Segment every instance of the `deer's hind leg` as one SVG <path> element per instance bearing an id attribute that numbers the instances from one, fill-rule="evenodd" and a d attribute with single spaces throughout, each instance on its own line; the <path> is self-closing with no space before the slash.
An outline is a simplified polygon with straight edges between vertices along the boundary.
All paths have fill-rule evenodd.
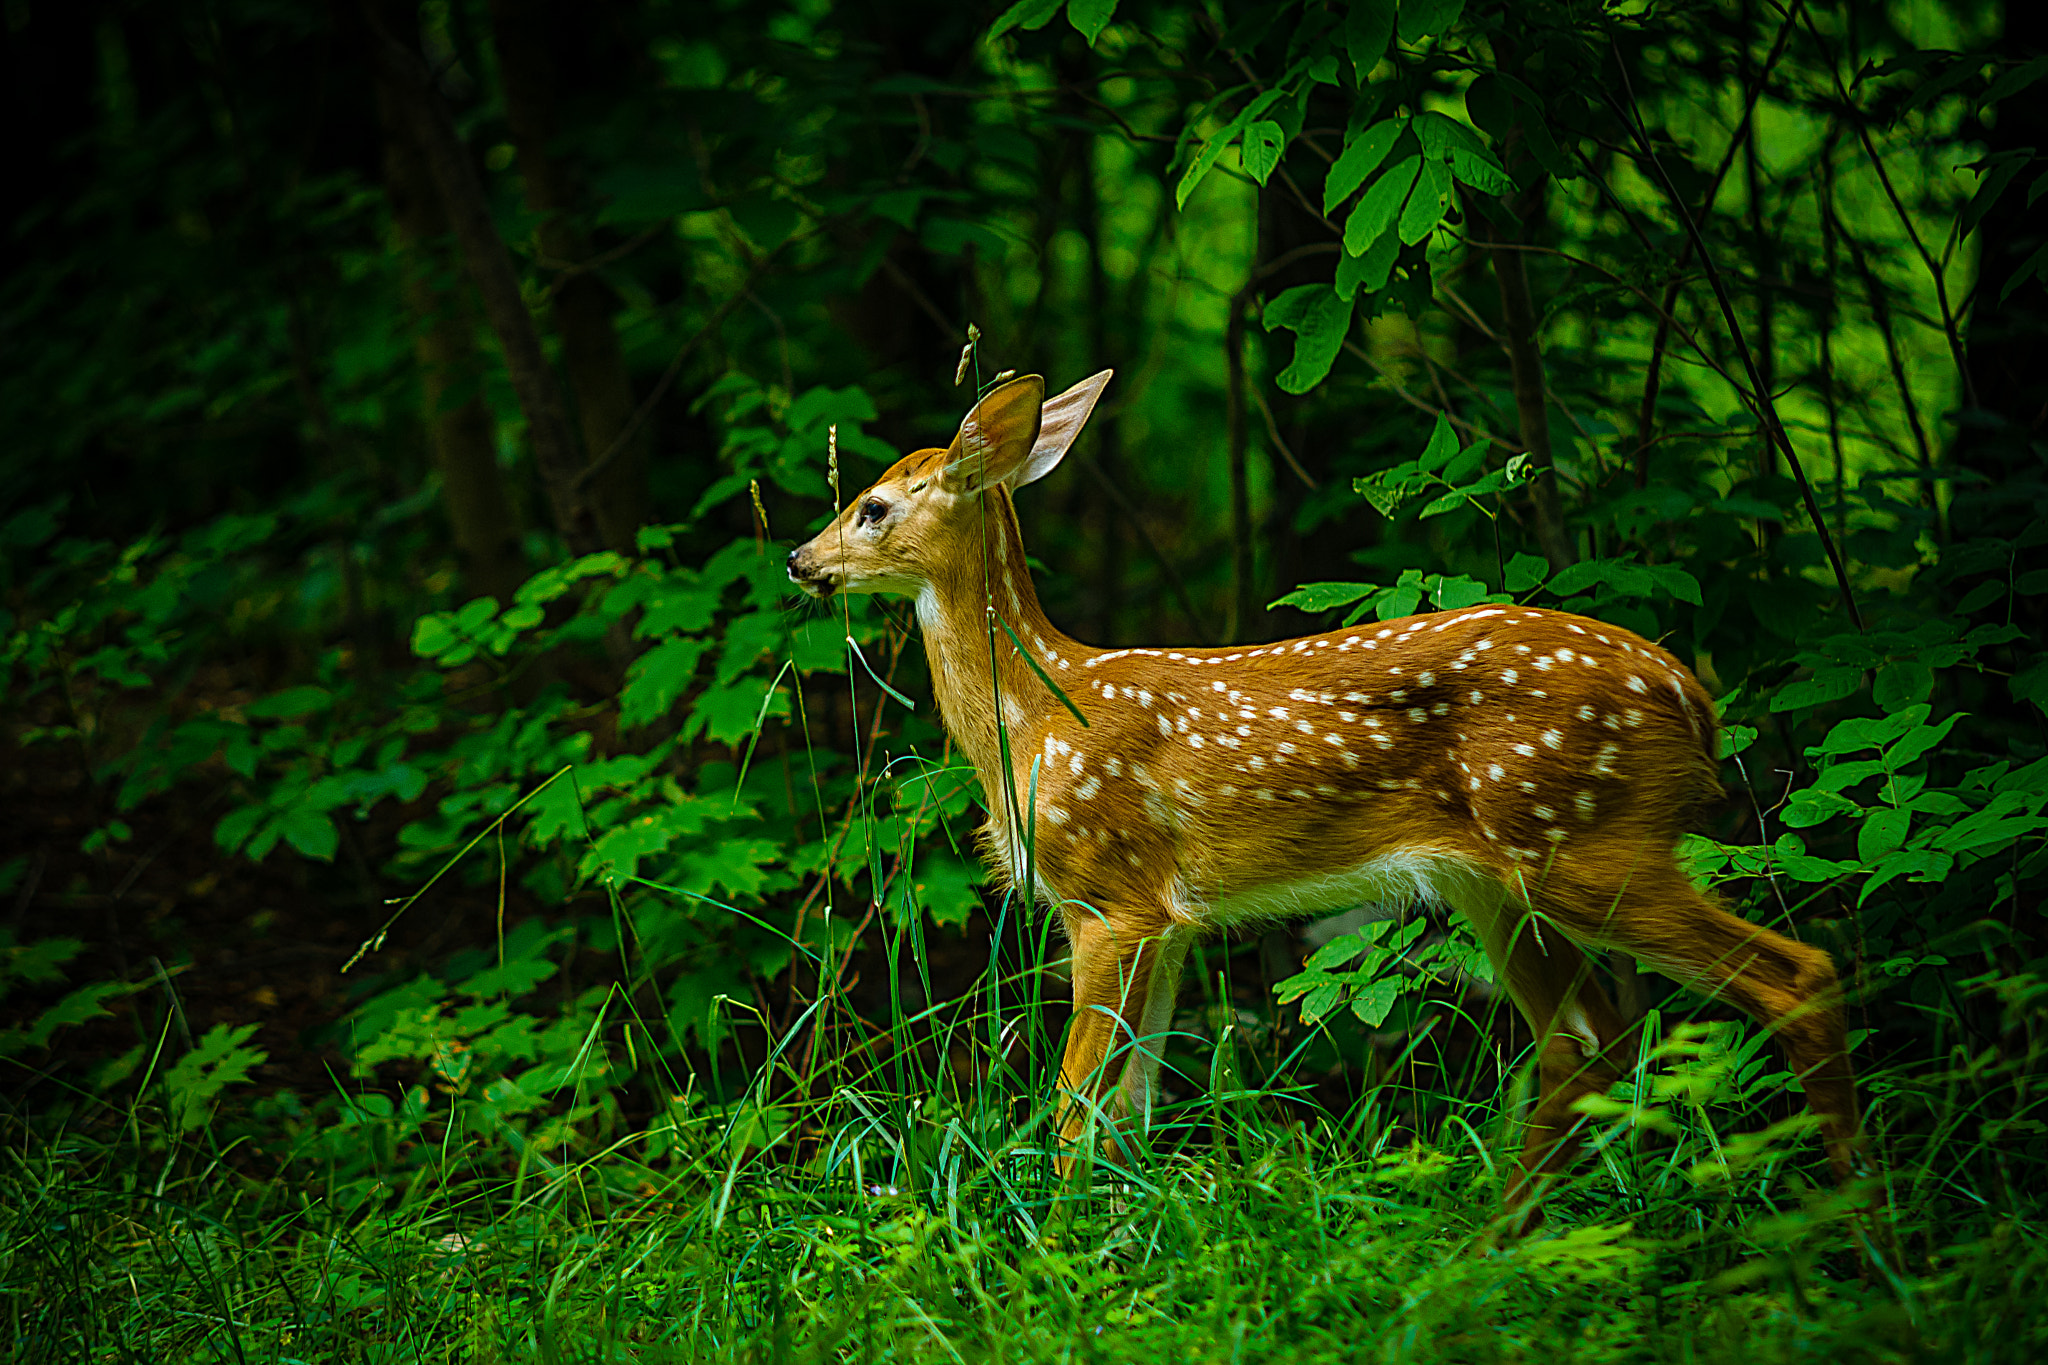
<path id="1" fill-rule="evenodd" d="M 1588 935 L 1621 948 L 1700 993 L 1739 1007 L 1776 1037 L 1818 1120 L 1834 1176 L 1844 1182 L 1853 1174 L 1860 1140 L 1860 1121 L 1853 1071 L 1848 1057 L 1841 994 L 1830 954 L 1735 916 L 1695 889 L 1677 865 L 1642 868 L 1605 905 L 1580 911 Z"/>
<path id="2" fill-rule="evenodd" d="M 1593 975 L 1585 955 L 1573 942 L 1544 898 L 1495 884 L 1469 891 L 1457 905 L 1477 931 L 1494 966 L 1497 981 L 1505 987 L 1526 1020 L 1535 1042 L 1539 1096 L 1526 1121 L 1523 1146 L 1516 1171 L 1503 1190 L 1503 1210 L 1509 1236 L 1520 1236 L 1541 1223 L 1541 1200 L 1569 1171 L 1580 1155 L 1588 1118 L 1573 1108 L 1580 1096 L 1605 1093 L 1615 1082 L 1631 1041 L 1627 1027 Z"/>

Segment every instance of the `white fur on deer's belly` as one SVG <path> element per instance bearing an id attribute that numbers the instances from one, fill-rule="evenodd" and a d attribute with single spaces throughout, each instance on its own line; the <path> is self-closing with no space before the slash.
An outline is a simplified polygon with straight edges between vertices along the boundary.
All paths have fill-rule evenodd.
<path id="1" fill-rule="evenodd" d="M 1476 864 L 1457 856 L 1429 850 L 1399 850 L 1351 867 L 1309 877 L 1233 886 L 1210 897 L 1191 887 L 1187 909 L 1192 916 L 1219 926 L 1265 919 L 1293 919 L 1365 906 L 1397 910 L 1414 903 L 1463 910 L 1497 883 L 1494 877 Z"/>

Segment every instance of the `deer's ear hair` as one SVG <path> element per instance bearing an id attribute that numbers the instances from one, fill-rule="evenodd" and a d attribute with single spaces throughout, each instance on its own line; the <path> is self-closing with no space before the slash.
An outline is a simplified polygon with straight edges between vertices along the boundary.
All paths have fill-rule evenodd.
<path id="1" fill-rule="evenodd" d="M 1040 434 L 1044 387 L 1042 377 L 1028 374 L 1006 382 L 982 398 L 966 416 L 948 451 L 941 482 L 956 493 L 974 493 L 1011 480 L 1031 457 Z"/>
<path id="2" fill-rule="evenodd" d="M 1043 404 L 1040 430 L 1028 457 L 1010 482 L 1012 487 L 1020 487 L 1046 476 L 1058 465 L 1087 422 L 1114 370 L 1105 369 Z"/>

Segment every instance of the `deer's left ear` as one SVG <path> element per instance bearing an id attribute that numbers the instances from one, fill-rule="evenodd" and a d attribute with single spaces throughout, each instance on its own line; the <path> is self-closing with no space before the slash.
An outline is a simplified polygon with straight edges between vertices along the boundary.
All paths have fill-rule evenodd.
<path id="1" fill-rule="evenodd" d="M 1040 431 L 1027 459 L 1010 482 L 1012 487 L 1020 487 L 1046 476 L 1058 465 L 1087 422 L 1104 388 L 1113 375 L 1113 370 L 1105 369 L 1043 404 Z"/>
<path id="2" fill-rule="evenodd" d="M 1040 376 L 1025 375 L 997 387 L 978 402 L 964 420 L 949 449 L 941 481 L 954 492 L 968 494 L 1010 481 L 1033 455 L 1040 434 L 1044 384 Z"/>

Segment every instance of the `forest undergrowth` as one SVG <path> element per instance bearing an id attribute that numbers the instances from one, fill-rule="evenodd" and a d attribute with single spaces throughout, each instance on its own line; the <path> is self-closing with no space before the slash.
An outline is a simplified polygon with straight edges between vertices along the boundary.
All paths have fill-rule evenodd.
<path id="1" fill-rule="evenodd" d="M 2048 9 L 2021 1 L 1411 0 L 648 3 L 579 16 L 524 0 L 292 8 L 245 0 L 6 8 L 21 167 L 0 305 L 0 842 L 0 1356 L 25 1362 L 832 1361 L 2031 1361 L 2048 1357 L 2048 939 L 2039 910 L 2048 868 L 2048 286 Z M 1200 945 L 1165 1041 L 1166 1093 L 1145 1141 L 1059 1172 L 1049 1128 L 1069 988 L 1053 919 L 992 887 L 975 845 L 982 795 L 935 714 L 924 652 L 901 601 L 799 603 L 783 559 L 901 453 L 944 440 L 999 372 L 1043 373 L 1056 390 L 1105 368 L 1118 375 L 1071 459 L 1017 500 L 1049 617 L 1103 648 L 1258 641 L 1494 601 L 1576 612 L 1655 639 L 1696 673 L 1721 715 L 1724 802 L 1678 850 L 1698 886 L 1837 961 L 1869 1135 L 1869 1174 L 1838 1190 L 1773 1042 L 1732 1010 L 1610 954 L 1599 963 L 1640 1044 L 1615 1090 L 1583 1105 L 1594 1150 L 1519 1242 L 1493 1223 L 1532 1087 L 1530 1041 L 1469 930 L 1418 905 Z"/>

